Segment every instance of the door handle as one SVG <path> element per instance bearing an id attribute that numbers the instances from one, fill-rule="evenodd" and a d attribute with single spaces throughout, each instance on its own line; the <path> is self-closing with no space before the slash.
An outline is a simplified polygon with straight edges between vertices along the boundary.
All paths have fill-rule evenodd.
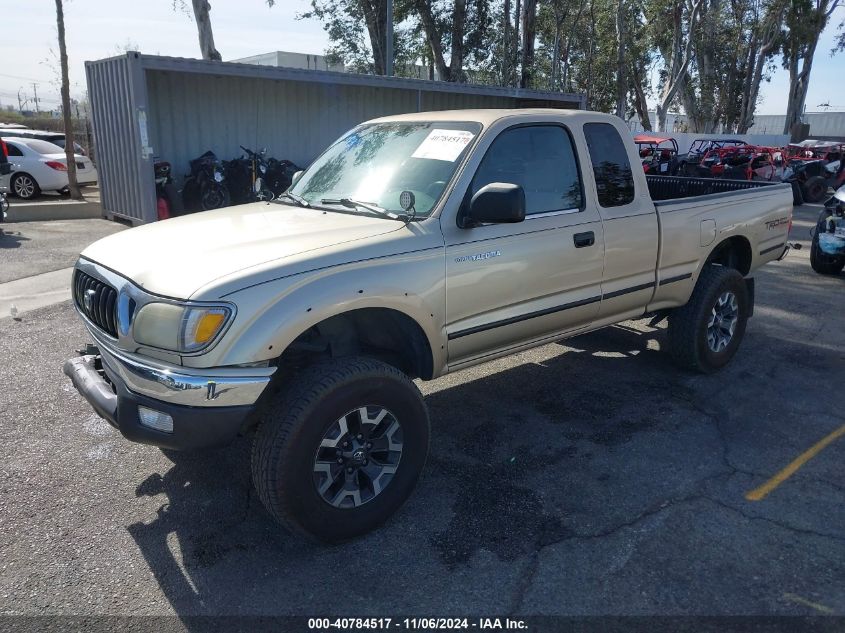
<path id="1" fill-rule="evenodd" d="M 590 232 L 577 233 L 573 235 L 573 239 L 575 247 L 578 248 L 588 247 L 595 244 L 595 236 L 593 231 L 588 231 Z"/>

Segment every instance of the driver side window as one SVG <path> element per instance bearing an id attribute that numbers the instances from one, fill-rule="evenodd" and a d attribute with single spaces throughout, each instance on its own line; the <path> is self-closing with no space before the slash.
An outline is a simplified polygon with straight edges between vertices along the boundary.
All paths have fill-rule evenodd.
<path id="1" fill-rule="evenodd" d="M 534 215 L 548 212 L 581 208 L 583 199 L 578 167 L 569 134 L 562 127 L 555 125 L 537 125 L 512 128 L 503 132 L 494 140 L 481 162 L 470 187 L 470 197 L 487 184 L 496 182 L 520 185 L 525 192 L 526 215 Z"/>

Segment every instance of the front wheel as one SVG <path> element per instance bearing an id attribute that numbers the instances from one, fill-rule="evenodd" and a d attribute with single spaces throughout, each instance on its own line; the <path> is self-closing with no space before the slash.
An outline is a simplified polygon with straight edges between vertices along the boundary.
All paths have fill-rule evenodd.
<path id="1" fill-rule="evenodd" d="M 374 359 L 351 357 L 320 362 L 302 374 L 269 402 L 256 433 L 252 456 L 252 476 L 259 498 L 276 520 L 290 530 L 326 542 L 344 541 L 371 531 L 392 516 L 411 494 L 426 460 L 429 440 L 429 421 L 427 409 L 420 392 L 411 380 L 396 368 Z"/>
<path id="2" fill-rule="evenodd" d="M 743 337 L 751 305 L 747 287 L 743 276 L 735 269 L 710 264 L 705 267 L 698 280 L 689 302 L 671 313 L 668 320 L 668 351 L 675 362 L 681 367 L 705 373 L 711 373 L 725 366 L 734 356 Z"/>
<path id="3" fill-rule="evenodd" d="M 204 184 L 201 189 L 201 194 L 200 203 L 202 210 L 207 211 L 228 206 L 230 202 L 230 197 L 228 189 L 224 186 L 217 183 Z"/>

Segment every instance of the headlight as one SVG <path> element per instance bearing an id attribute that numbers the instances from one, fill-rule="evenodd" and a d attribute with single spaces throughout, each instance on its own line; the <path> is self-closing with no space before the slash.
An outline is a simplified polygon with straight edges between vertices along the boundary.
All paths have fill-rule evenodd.
<path id="1" fill-rule="evenodd" d="M 232 316 L 233 310 L 226 306 L 195 306 L 153 302 L 142 307 L 135 316 L 133 328 L 133 337 L 136 342 L 143 345 L 178 352 L 187 353 L 199 351 L 214 341 Z"/>

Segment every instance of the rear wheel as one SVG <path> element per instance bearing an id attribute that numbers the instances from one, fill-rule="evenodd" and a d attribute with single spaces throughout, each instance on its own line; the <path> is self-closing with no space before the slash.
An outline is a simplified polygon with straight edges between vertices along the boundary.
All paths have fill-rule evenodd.
<path id="1" fill-rule="evenodd" d="M 827 184 L 824 178 L 820 176 L 813 176 L 806 181 L 803 186 L 803 196 L 806 201 L 812 203 L 818 203 L 823 199 L 827 191 Z"/>
<path id="2" fill-rule="evenodd" d="M 845 267 L 845 257 L 828 255 L 820 249 L 818 231 L 813 236 L 810 252 L 810 261 L 812 269 L 818 273 L 828 275 L 838 275 Z"/>
<path id="3" fill-rule="evenodd" d="M 40 187 L 33 177 L 25 173 L 20 173 L 15 175 L 12 181 L 12 190 L 16 196 L 22 199 L 31 199 L 37 197 L 41 192 Z"/>
<path id="4" fill-rule="evenodd" d="M 702 271 L 689 302 L 669 315 L 668 340 L 668 350 L 674 361 L 681 367 L 705 373 L 711 373 L 726 365 L 734 356 L 743 338 L 750 309 L 750 300 L 744 278 L 736 269 L 710 264 Z"/>
<path id="5" fill-rule="evenodd" d="M 396 368 L 374 359 L 351 357 L 322 362 L 306 371 L 270 402 L 263 416 L 254 441 L 252 459 L 253 482 L 264 505 L 277 521 L 290 530 L 327 542 L 345 541 L 370 531 L 388 519 L 404 502 L 412 492 L 426 459 L 429 439 L 429 417 L 422 396 L 413 382 Z"/>

